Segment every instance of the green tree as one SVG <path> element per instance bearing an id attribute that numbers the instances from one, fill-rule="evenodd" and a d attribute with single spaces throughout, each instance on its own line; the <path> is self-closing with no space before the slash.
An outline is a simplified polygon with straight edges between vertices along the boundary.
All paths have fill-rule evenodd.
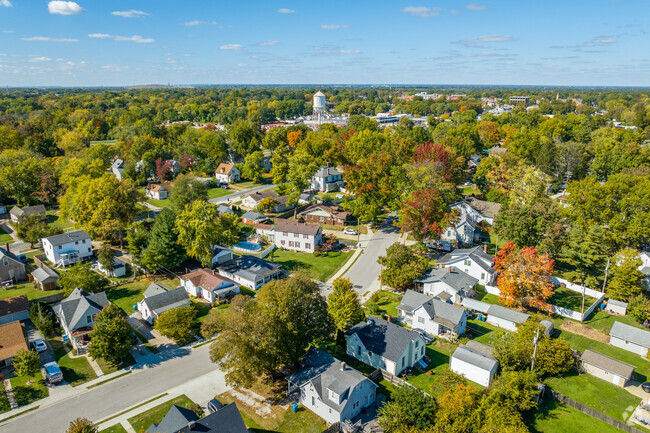
<path id="1" fill-rule="evenodd" d="M 46 217 L 42 215 L 34 214 L 24 216 L 21 221 L 14 225 L 18 237 L 25 242 L 29 242 L 31 247 L 33 248 L 34 244 L 40 241 L 41 238 L 61 233 L 62 231 L 59 229 L 52 228 L 48 226 Z"/>
<path id="2" fill-rule="evenodd" d="M 154 324 L 154 328 L 163 335 L 174 340 L 177 344 L 182 345 L 190 341 L 193 335 L 192 331 L 193 323 L 196 317 L 197 312 L 194 306 L 190 306 L 175 308 L 167 311 L 160 315 Z"/>
<path id="3" fill-rule="evenodd" d="M 275 208 L 279 203 L 277 200 L 272 197 L 267 197 L 263 199 L 262 199 L 258 205 L 258 209 L 260 212 L 267 213 L 272 213 L 275 209 Z"/>
<path id="4" fill-rule="evenodd" d="M 261 178 L 264 171 L 263 165 L 264 157 L 263 153 L 260 151 L 256 151 L 247 155 L 244 160 L 244 164 L 242 172 L 242 177 L 255 181 L 253 182 L 258 182 Z"/>
<path id="5" fill-rule="evenodd" d="M 71 420 L 68 430 L 66 430 L 66 433 L 98 433 L 98 428 L 89 420 L 85 418 L 78 418 L 72 421 Z"/>
<path id="6" fill-rule="evenodd" d="M 16 352 L 13 358 L 13 365 L 16 371 L 19 376 L 27 376 L 29 379 L 29 383 L 32 383 L 31 378 L 39 373 L 40 367 L 40 357 L 37 351 L 21 349 Z"/>
<path id="7" fill-rule="evenodd" d="M 178 213 L 183 211 L 187 205 L 196 200 L 206 201 L 208 197 L 207 187 L 204 183 L 199 181 L 192 175 L 181 174 L 175 179 L 173 187 L 172 187 L 169 199 L 173 210 Z"/>
<path id="8" fill-rule="evenodd" d="M 178 236 L 178 242 L 186 251 L 189 256 L 201 260 L 204 265 L 210 264 L 213 256 L 213 246 L 218 245 L 231 246 L 238 240 L 241 229 L 238 216 L 234 214 L 224 214 L 220 216 L 216 205 L 202 201 L 194 201 L 176 218 L 175 231 Z"/>
<path id="9" fill-rule="evenodd" d="M 495 221 L 495 230 L 505 239 L 513 240 L 518 247 L 539 247 L 543 250 L 557 251 L 561 239 L 564 233 L 564 219 L 558 206 L 549 199 L 540 199 L 528 204 L 517 201 L 511 201 L 499 211 Z"/>
<path id="10" fill-rule="evenodd" d="M 141 222 L 138 222 L 131 225 L 127 231 L 127 247 L 132 258 L 132 264 L 139 266 L 143 264 L 142 261 L 143 255 L 148 243 L 149 236 L 149 232 Z"/>
<path id="11" fill-rule="evenodd" d="M 390 287 L 402 290 L 405 290 L 413 285 L 414 281 L 425 273 L 430 267 L 426 259 L 415 254 L 412 249 L 399 243 L 395 243 L 387 249 L 386 256 L 379 256 L 378 263 L 384 267 L 382 273 L 382 282 Z"/>
<path id="12" fill-rule="evenodd" d="M 273 182 L 276 184 L 281 184 L 287 181 L 287 179 L 289 172 L 289 157 L 291 156 L 291 152 L 286 146 L 282 146 L 277 148 L 273 154 L 271 158 L 271 162 L 272 166 L 270 173 L 273 178 Z"/>
<path id="13" fill-rule="evenodd" d="M 567 243 L 562 247 L 559 259 L 561 262 L 570 266 L 571 270 L 564 273 L 564 278 L 573 281 L 582 280 L 587 287 L 597 289 L 602 286 L 607 259 L 611 254 L 611 243 L 608 232 L 600 226 L 594 225 L 587 229 L 580 227 L 573 228 L 569 233 Z"/>
<path id="14" fill-rule="evenodd" d="M 98 262 L 104 270 L 111 272 L 114 270 L 114 253 L 112 249 L 109 244 L 103 244 L 99 249 L 97 253 Z"/>
<path id="15" fill-rule="evenodd" d="M 176 219 L 176 215 L 171 209 L 164 209 L 157 215 L 148 238 L 148 243 L 142 254 L 141 263 L 151 270 L 155 270 L 161 267 L 169 269 L 173 269 L 185 259 L 185 253 L 182 247 L 178 243 L 178 236 L 174 230 Z"/>
<path id="16" fill-rule="evenodd" d="M 388 433 L 400 433 L 412 428 L 416 431 L 422 431 L 430 428 L 434 425 L 436 414 L 436 401 L 419 390 L 411 386 L 401 386 L 392 395 L 391 400 L 381 406 L 378 412 L 378 421 L 380 426 Z"/>
<path id="17" fill-rule="evenodd" d="M 639 294 L 629 299 L 627 313 L 637 319 L 638 322 L 643 323 L 650 320 L 650 299 L 644 294 Z"/>
<path id="18" fill-rule="evenodd" d="M 346 331 L 352 326 L 364 320 L 365 315 L 357 294 L 353 289 L 353 285 L 348 278 L 338 278 L 333 281 L 333 291 L 328 297 L 328 311 L 337 329 L 337 336 L 342 336 L 342 333 Z"/>
<path id="19" fill-rule="evenodd" d="M 34 195 L 42 187 L 42 173 L 46 170 L 46 166 L 39 156 L 31 152 L 21 149 L 6 149 L 0 153 L 0 193 L 4 192 L 5 195 L 16 199 L 20 205 L 25 205 L 30 204 L 35 202 Z"/>
<path id="20" fill-rule="evenodd" d="M 59 286 L 65 291 L 65 296 L 69 296 L 72 291 L 76 288 L 82 289 L 87 292 L 97 292 L 101 291 L 108 286 L 109 282 L 106 278 L 91 270 L 90 263 L 85 264 L 78 262 L 60 277 L 58 282 Z"/>
<path id="21" fill-rule="evenodd" d="M 32 301 L 29 312 L 30 319 L 34 324 L 39 331 L 43 336 L 47 336 L 52 335 L 53 331 L 53 326 L 52 317 L 51 313 L 47 310 L 47 306 L 37 301 Z"/>
<path id="22" fill-rule="evenodd" d="M 318 286 L 305 275 L 296 274 L 287 279 L 273 281 L 263 286 L 255 300 L 246 300 L 239 311 L 233 312 L 222 331 L 210 347 L 210 358 L 226 372 L 226 382 L 238 386 L 250 386 L 258 377 L 273 376 L 282 367 L 294 364 L 302 358 L 311 344 L 330 335 L 333 329 L 327 310 L 326 300 L 321 296 Z"/>
<path id="23" fill-rule="evenodd" d="M 634 297 L 642 294 L 645 290 L 645 277 L 642 272 L 638 269 L 642 263 L 637 251 L 631 248 L 625 248 L 616 255 L 613 260 L 614 265 L 611 272 L 611 277 L 608 282 L 606 290 L 608 297 L 619 301 L 626 302 Z"/>
<path id="24" fill-rule="evenodd" d="M 101 358 L 108 362 L 116 365 L 127 357 L 132 346 L 131 333 L 131 328 L 125 318 L 121 309 L 114 304 L 110 304 L 97 315 L 91 334 L 91 343 L 89 349 L 90 356 L 95 359 Z"/>

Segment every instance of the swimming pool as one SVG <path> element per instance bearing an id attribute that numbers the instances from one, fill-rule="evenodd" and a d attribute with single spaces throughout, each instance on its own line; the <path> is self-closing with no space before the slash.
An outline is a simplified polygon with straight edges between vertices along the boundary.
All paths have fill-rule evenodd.
<path id="1" fill-rule="evenodd" d="M 237 249 L 242 250 L 247 252 L 254 251 L 258 251 L 262 249 L 261 245 L 255 243 L 243 241 L 235 244 L 234 245 L 235 249 Z"/>

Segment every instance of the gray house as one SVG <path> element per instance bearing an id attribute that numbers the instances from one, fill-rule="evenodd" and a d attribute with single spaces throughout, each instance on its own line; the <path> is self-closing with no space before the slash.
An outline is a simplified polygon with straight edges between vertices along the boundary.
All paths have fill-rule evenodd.
<path id="1" fill-rule="evenodd" d="M 25 216 L 34 215 L 42 215 L 44 218 L 46 215 L 46 210 L 44 205 L 37 205 L 31 206 L 21 208 L 17 206 L 15 206 L 9 211 L 12 222 L 17 223 L 21 221 Z"/>
<path id="2" fill-rule="evenodd" d="M 26 279 L 25 265 L 12 253 L 7 249 L 0 247 L 0 283 L 10 282 L 11 284 L 15 284 Z"/>
<path id="3" fill-rule="evenodd" d="M 365 321 L 356 325 L 346 332 L 347 354 L 373 367 L 381 369 L 395 376 L 399 375 L 405 368 L 412 367 L 423 358 L 425 351 L 425 343 L 421 336 L 417 333 L 395 324 L 379 318 L 370 317 Z"/>
<path id="4" fill-rule="evenodd" d="M 141 313 L 143 318 L 150 324 L 162 314 L 167 311 L 172 309 L 191 305 L 188 295 L 184 287 L 180 287 L 170 290 L 168 290 L 156 283 L 151 283 L 144 293 L 144 299 L 137 304 L 137 308 Z"/>
<path id="5" fill-rule="evenodd" d="M 615 322 L 610 331 L 610 345 L 647 357 L 650 346 L 650 332 L 618 322 Z"/>
<path id="6" fill-rule="evenodd" d="M 105 292 L 89 294 L 80 289 L 76 288 L 69 296 L 52 307 L 67 337 L 71 342 L 74 348 L 80 350 L 85 349 L 90 341 L 89 335 L 92 331 L 96 315 L 105 307 L 110 305 Z"/>
<path id="7" fill-rule="evenodd" d="M 188 409 L 174 405 L 170 409 L 163 419 L 159 424 L 152 424 L 146 431 L 146 433 L 188 433 L 192 432 L 211 433 L 248 433 L 248 430 L 239 412 L 235 403 L 231 403 L 201 418 L 195 413 Z"/>
<path id="8" fill-rule="evenodd" d="M 478 284 L 479 280 L 464 272 L 454 266 L 433 268 L 428 271 L 421 277 L 415 280 L 416 286 L 421 289 L 424 294 L 444 300 L 450 300 L 452 303 L 459 304 L 463 298 L 474 297 L 473 288 Z"/>
<path id="9" fill-rule="evenodd" d="M 312 347 L 305 356 L 301 363 L 302 368 L 288 377 L 288 394 L 299 390 L 300 394 L 299 400 L 301 404 L 315 413 L 329 423 L 334 423 L 354 418 L 362 410 L 375 402 L 377 385 L 361 373 L 341 362 L 322 350 Z"/>

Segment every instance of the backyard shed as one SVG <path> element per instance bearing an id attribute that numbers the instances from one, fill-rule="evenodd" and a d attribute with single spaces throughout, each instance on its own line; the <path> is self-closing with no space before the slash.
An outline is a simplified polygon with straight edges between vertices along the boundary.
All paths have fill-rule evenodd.
<path id="1" fill-rule="evenodd" d="M 450 359 L 450 369 L 454 372 L 465 377 L 471 381 L 486 387 L 489 385 L 491 378 L 497 371 L 498 367 L 498 362 L 492 355 L 492 348 L 472 340 L 470 340 L 466 345 L 458 347 Z"/>
<path id="2" fill-rule="evenodd" d="M 547 336 L 551 336 L 554 330 L 554 325 L 551 321 L 547 320 L 543 320 L 539 323 L 545 328 L 544 333 Z"/>
<path id="3" fill-rule="evenodd" d="M 644 357 L 648 356 L 648 350 L 650 347 L 650 332 L 628 325 L 618 322 L 615 322 L 610 331 L 610 344 L 623 349 L 640 355 Z"/>
<path id="4" fill-rule="evenodd" d="M 518 325 L 527 321 L 530 316 L 531 315 L 503 307 L 499 305 L 491 305 L 488 310 L 487 323 L 512 331 L 516 331 Z"/>
<path id="5" fill-rule="evenodd" d="M 626 363 L 589 349 L 585 350 L 580 359 L 583 370 L 589 374 L 621 387 L 624 387 L 631 378 L 636 367 Z"/>
<path id="6" fill-rule="evenodd" d="M 628 304 L 624 302 L 619 301 L 612 299 L 608 299 L 605 310 L 606 311 L 614 314 L 625 315 L 627 314 L 627 310 Z"/>

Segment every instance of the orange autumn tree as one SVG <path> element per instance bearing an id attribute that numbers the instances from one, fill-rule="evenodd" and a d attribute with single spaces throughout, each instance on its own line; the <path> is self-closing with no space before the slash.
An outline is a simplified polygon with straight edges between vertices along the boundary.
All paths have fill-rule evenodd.
<path id="1" fill-rule="evenodd" d="M 534 247 L 517 248 L 513 242 L 508 242 L 497 254 L 495 258 L 495 269 L 499 272 L 497 281 L 500 292 L 499 300 L 511 308 L 535 308 L 550 311 L 550 306 L 546 301 L 554 294 L 554 287 L 550 280 L 553 273 L 554 261 L 546 254 L 540 255 Z"/>

